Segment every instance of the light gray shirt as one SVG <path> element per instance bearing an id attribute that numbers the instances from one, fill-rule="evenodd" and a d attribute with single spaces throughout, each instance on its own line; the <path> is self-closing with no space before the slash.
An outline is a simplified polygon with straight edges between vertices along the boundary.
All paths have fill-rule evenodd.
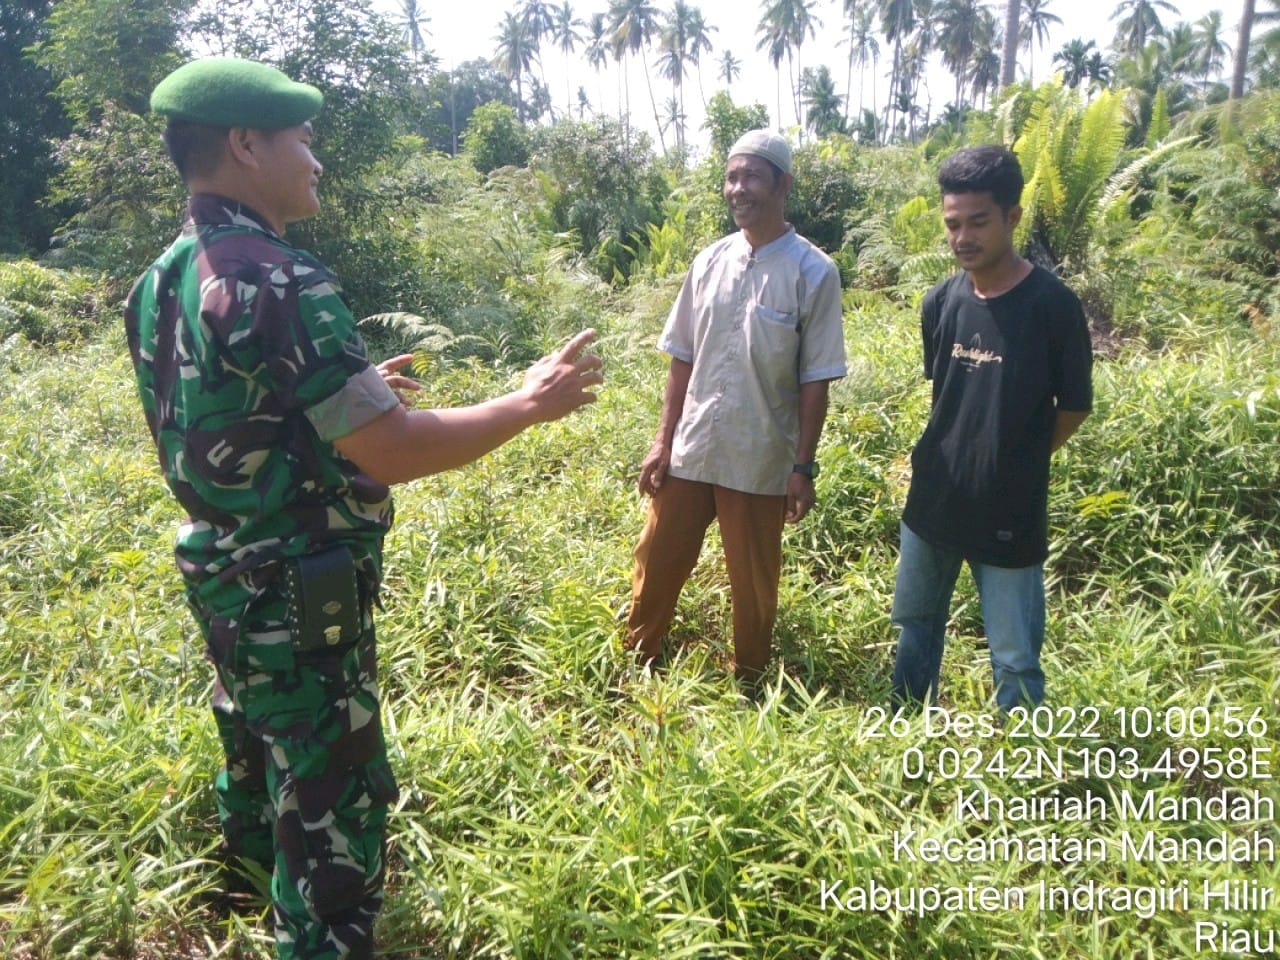
<path id="1" fill-rule="evenodd" d="M 839 272 L 832 260 L 793 230 L 755 251 L 740 231 L 708 246 L 695 257 L 659 340 L 658 348 L 693 367 L 674 437 L 669 474 L 754 494 L 784 495 L 795 456 L 799 427 L 799 391 L 801 384 L 840 378 L 846 374 Z"/>

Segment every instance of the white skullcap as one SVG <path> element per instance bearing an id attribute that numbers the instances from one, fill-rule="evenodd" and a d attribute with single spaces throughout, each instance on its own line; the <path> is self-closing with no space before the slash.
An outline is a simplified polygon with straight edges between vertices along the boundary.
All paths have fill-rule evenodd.
<path id="1" fill-rule="evenodd" d="M 759 156 L 772 163 L 784 173 L 788 174 L 792 172 L 792 154 L 790 146 L 784 137 L 767 130 L 757 129 L 743 134 L 729 150 L 728 157 L 743 154 Z"/>

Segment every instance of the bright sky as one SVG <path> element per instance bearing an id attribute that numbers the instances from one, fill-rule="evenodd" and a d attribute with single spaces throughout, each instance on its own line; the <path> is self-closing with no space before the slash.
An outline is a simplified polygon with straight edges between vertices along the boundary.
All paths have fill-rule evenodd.
<path id="1" fill-rule="evenodd" d="M 763 52 L 756 51 L 756 31 L 764 3 L 739 0 L 689 0 L 716 29 L 711 35 L 715 50 L 703 56 L 701 70 L 702 90 L 708 98 L 723 87 L 716 64 L 726 47 L 743 65 L 742 73 L 730 92 L 736 104 L 761 103 L 768 109 L 772 123 L 777 124 L 777 76 Z M 492 59 L 497 47 L 496 36 L 505 12 L 519 8 L 519 0 L 468 0 L 464 3 L 418 3 L 429 15 L 427 45 L 447 68 L 470 59 Z M 540 64 L 558 111 L 563 111 L 570 100 L 576 116 L 578 87 L 583 86 L 592 105 L 616 116 L 624 96 L 619 65 L 612 61 L 599 76 L 587 65 L 580 50 L 570 62 L 545 40 Z M 1051 28 L 1049 41 L 1032 52 L 1033 79 L 1045 79 L 1052 73 L 1052 55 L 1072 38 L 1093 39 L 1105 54 L 1114 36 L 1117 21 L 1110 19 L 1116 4 L 1102 0 L 1049 0 L 1046 8 L 1064 22 Z M 829 65 L 838 94 L 845 95 L 848 55 L 840 0 L 818 0 L 814 11 L 821 24 L 814 39 L 801 48 L 802 66 Z M 1184 20 L 1193 23 L 1212 10 L 1222 10 L 1224 40 L 1234 49 L 1242 0 L 1227 5 L 1221 0 L 1172 0 L 1178 15 L 1156 7 L 1166 28 Z M 636 59 L 628 69 L 632 121 L 648 130 L 658 148 L 652 109 L 642 68 Z M 698 132 L 704 118 L 698 76 L 691 74 L 685 81 L 684 97 L 689 144 L 696 148 L 705 143 L 705 135 Z M 876 107 L 883 108 L 893 50 L 881 37 L 881 58 L 875 70 L 867 69 L 863 105 L 872 106 L 873 82 Z M 934 116 L 954 97 L 954 79 L 939 65 L 928 74 L 929 105 Z M 607 10 L 608 0 L 569 0 L 577 18 L 586 21 L 593 12 Z M 795 124 L 784 60 L 782 83 L 782 125 Z M 652 69 L 653 94 L 660 112 L 673 91 Z M 851 112 L 856 113 L 860 81 L 856 68 L 852 77 Z M 399 0 L 377 0 L 379 7 L 396 15 L 400 8 Z M 1002 22 L 1004 2 L 996 0 L 988 5 Z M 661 12 L 670 8 L 670 0 L 652 0 Z M 1024 72 L 1029 58 L 1024 50 L 1018 58 Z M 657 56 L 656 48 L 647 52 L 651 68 Z M 1229 60 L 1223 74 L 1230 74 Z"/>

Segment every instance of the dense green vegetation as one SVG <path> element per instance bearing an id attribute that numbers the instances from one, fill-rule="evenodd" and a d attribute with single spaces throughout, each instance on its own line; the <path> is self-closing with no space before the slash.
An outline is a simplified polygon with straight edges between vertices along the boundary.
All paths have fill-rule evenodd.
<path id="1" fill-rule="evenodd" d="M 761 700 L 745 703 L 724 670 L 729 594 L 714 535 L 678 609 L 679 663 L 661 678 L 629 675 L 619 645 L 643 505 L 633 481 L 655 424 L 665 367 L 652 345 L 692 253 L 725 230 L 717 152 L 768 115 L 719 95 L 710 102 L 712 157 L 694 166 L 663 160 L 630 124 L 606 118 L 527 126 L 513 107 L 480 96 L 456 158 L 429 147 L 447 126 L 438 99 L 420 129 L 408 119 L 439 84 L 386 33 L 358 31 L 364 6 L 330 1 L 298 30 L 329 33 L 322 57 L 309 60 L 253 19 L 221 21 L 225 47 L 270 57 L 324 88 L 335 115 L 318 133 L 326 213 L 296 232 L 341 272 L 375 355 L 413 349 L 425 404 L 463 404 L 507 389 L 524 364 L 583 326 L 597 327 L 608 380 L 596 406 L 532 432 L 473 466 L 399 489 L 379 638 L 386 713 L 402 795 L 392 817 L 390 891 L 380 930 L 386 957 L 1138 958 L 1193 955 L 1196 922 L 1276 929 L 1280 910 L 1204 906 L 1200 884 L 1245 879 L 1280 888 L 1276 861 L 1121 860 L 1125 831 L 1168 839 L 1279 838 L 1270 818 L 1075 821 L 1065 816 L 1014 826 L 1022 838 L 1099 839 L 1107 859 L 920 863 L 895 854 L 895 830 L 943 841 L 1000 838 L 1004 825 L 961 817 L 956 794 L 982 784 L 997 800 L 1058 795 L 1200 800 L 1242 794 L 1280 801 L 1280 292 L 1280 96 L 1264 84 L 1231 105 L 1142 112 L 1134 88 L 1009 87 L 990 108 L 889 145 L 834 132 L 800 146 L 789 218 L 836 257 L 844 278 L 850 375 L 834 389 L 815 513 L 787 533 L 775 662 Z M 0 292 L 0 955 L 17 959 L 270 957 L 263 916 L 221 916 L 211 903 L 217 830 L 211 780 L 220 752 L 206 705 L 211 683 L 170 555 L 177 511 L 159 476 L 134 393 L 117 310 L 129 280 L 175 230 L 181 195 L 137 99 L 202 22 L 203 6 L 175 28 L 169 3 L 63 0 L 59 17 L 24 24 L 46 81 L 56 76 L 64 109 L 58 156 L 0 180 L 14 208 L 50 175 L 42 216 L 61 238 L 49 251 L 4 221 Z M 918 297 L 949 269 L 933 182 L 938 160 L 958 142 L 1009 142 L 1028 174 L 1024 250 L 1060 270 L 1085 300 L 1097 346 L 1095 413 L 1053 465 L 1047 674 L 1057 733 L 929 736 L 924 723 L 878 724 L 895 641 L 888 616 L 908 453 L 928 414 L 916 332 Z M 956 716 L 989 712 L 990 680 L 974 589 L 962 576 L 944 671 L 942 704 Z M 1026 893 L 1021 909 L 844 910 L 849 888 L 872 882 L 891 889 L 977 885 Z M 1191 888 L 1188 909 L 1038 909 L 1039 885 Z M 330 68 L 351 53 L 383 66 L 366 74 Z M 1246 748 L 1270 767 L 1214 769 Z M 1067 763 L 1013 769 L 1039 747 Z M 1060 719 L 1099 710 L 1095 736 Z M 982 771 L 980 781 L 945 774 L 953 762 Z M 123 40 L 145 46 L 94 59 Z M 1149 709 L 1164 729 L 1137 730 Z M 479 69 L 472 93 L 495 80 Z"/>
<path id="2" fill-rule="evenodd" d="M 658 285 L 607 298 L 593 281 L 559 276 L 545 293 L 566 310 L 539 335 L 551 340 L 584 318 L 601 326 L 610 379 L 599 404 L 580 417 L 533 433 L 475 466 L 403 489 L 390 549 L 388 607 L 380 625 L 387 712 L 403 794 L 393 822 L 391 892 L 383 933 L 388 956 L 990 956 L 1015 943 L 1043 957 L 1125 957 L 1190 953 L 1191 917 L 960 911 L 914 916 L 834 911 L 819 900 L 823 881 L 1018 886 L 1049 882 L 1149 883 L 1246 876 L 1274 885 L 1275 864 L 1092 864 L 1074 868 L 897 864 L 890 855 L 892 831 L 916 826 L 943 837 L 967 830 L 951 813 L 953 785 L 904 781 L 907 750 L 977 746 L 986 760 L 1032 741 L 923 739 L 918 723 L 903 737 L 868 739 L 867 707 L 883 702 L 893 639 L 887 619 L 905 452 L 920 427 L 927 399 L 915 376 L 913 311 L 851 293 L 848 328 L 854 373 L 838 389 L 825 442 L 821 510 L 788 536 L 778 664 L 763 702 L 744 706 L 723 670 L 728 588 L 712 547 L 682 602 L 676 635 L 687 644 L 683 662 L 664 679 L 626 679 L 618 646 L 632 547 L 643 514 L 631 480 L 652 426 L 662 368 L 650 345 L 666 296 Z M 175 511 L 153 467 L 117 331 L 56 351 L 10 336 L 0 357 L 3 415 L 0 573 L 7 602 L 0 623 L 0 757 L 7 772 L 0 796 L 0 947 L 12 957 L 154 957 L 270 954 L 257 918 L 217 920 L 204 904 L 216 834 L 210 778 L 219 750 L 205 708 L 209 685 L 169 556 Z M 1098 411 L 1055 469 L 1053 585 L 1047 659 L 1053 705 L 1262 710 L 1270 731 L 1256 743 L 1276 749 L 1278 575 L 1274 470 L 1280 443 L 1280 386 L 1275 345 L 1246 331 L 1202 330 L 1189 316 L 1160 353 L 1128 345 L 1098 367 Z M 944 671 L 947 707 L 975 714 L 988 709 L 989 680 L 971 588 L 966 582 Z M 423 374 L 433 402 L 459 402 L 502 389 L 509 374 L 489 358 L 436 356 Z M 1220 784 L 1194 775 L 1122 785 L 1068 774 L 1021 782 L 989 774 L 984 782 L 999 796 L 1085 787 L 1211 796 Z M 1232 747 L 1229 738 L 1122 737 L 1112 721 L 1101 743 L 1136 748 L 1148 765 L 1168 746 Z M 1197 835 L 1199 825 L 1166 824 L 1169 836 Z M 1088 745 L 1068 736 L 1045 745 Z"/>

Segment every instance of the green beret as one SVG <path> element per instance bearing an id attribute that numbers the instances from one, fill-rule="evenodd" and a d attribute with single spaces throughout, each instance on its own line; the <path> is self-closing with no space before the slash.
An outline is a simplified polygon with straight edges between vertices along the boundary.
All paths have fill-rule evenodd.
<path id="1" fill-rule="evenodd" d="M 322 105 L 322 93 L 315 87 L 293 81 L 282 72 L 264 64 L 240 59 L 215 57 L 192 61 L 175 70 L 157 85 L 151 96 L 150 104 L 153 111 L 170 118 L 222 127 L 246 127 L 260 129 L 277 129 L 299 125 L 315 116 Z"/>

